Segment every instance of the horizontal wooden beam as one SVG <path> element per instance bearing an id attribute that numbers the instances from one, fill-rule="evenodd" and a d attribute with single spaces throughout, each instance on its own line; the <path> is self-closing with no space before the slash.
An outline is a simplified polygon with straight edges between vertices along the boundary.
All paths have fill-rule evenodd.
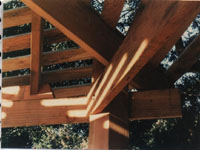
<path id="1" fill-rule="evenodd" d="M 75 97 L 77 98 L 51 99 L 29 100 L 22 100 L 14 101 L 7 99 L 2 98 L 2 104 L 1 119 L 2 123 L 1 125 L 3 128 L 8 127 L 32 126 L 37 125 L 48 125 L 55 124 L 76 123 L 84 123 L 89 121 L 89 118 L 85 116 L 85 105 L 86 97 Z"/>
<path id="2" fill-rule="evenodd" d="M 59 81 L 63 80 L 72 80 L 84 78 L 93 76 L 92 75 L 92 67 L 82 67 L 84 68 L 68 69 L 67 69 L 55 71 L 52 72 L 52 71 L 42 73 L 42 79 L 41 83 L 47 83 Z M 11 86 L 22 85 L 26 85 L 30 84 L 30 75 L 28 74 L 29 75 L 17 76 L 11 77 L 7 77 L 2 79 L 2 86 L 4 87 Z M 60 80 L 57 76 L 61 77 Z"/>
<path id="3" fill-rule="evenodd" d="M 51 52 L 43 53 L 42 56 L 41 61 L 41 65 L 44 66 L 49 65 L 62 63 L 67 62 L 71 62 L 79 60 L 84 60 L 93 58 L 89 55 L 89 54 L 80 48 L 76 48 L 78 49 L 71 49 L 60 51 L 55 52 Z M 28 68 L 30 68 L 30 55 L 26 56 L 16 57 L 15 58 L 3 59 L 2 64 L 3 64 L 2 71 L 5 72 L 10 71 L 23 69 Z"/>
<path id="4" fill-rule="evenodd" d="M 136 16 L 135 20 L 131 26 L 127 35 L 122 44 L 115 54 L 110 64 L 106 68 L 104 72 L 97 80 L 93 85 L 88 95 L 88 100 L 93 99 L 88 106 L 87 110 L 88 114 L 92 114 L 101 112 L 113 99 L 137 74 L 159 50 L 164 47 L 168 38 L 176 32 L 177 27 L 181 27 L 183 20 L 184 16 L 190 13 L 185 11 L 191 7 L 194 9 L 199 9 L 199 3 L 192 2 L 178 1 L 151 1 L 145 0 L 143 3 L 144 9 L 140 14 Z M 153 16 L 149 16 L 149 14 L 154 14 Z M 147 23 L 150 28 L 147 28 Z"/>
<path id="5" fill-rule="evenodd" d="M 25 49 L 30 48 L 30 40 L 31 34 L 29 33 L 24 33 L 26 34 L 21 34 L 4 38 L 3 41 L 3 52 L 10 52 L 18 50 L 22 50 Z M 57 29 L 49 29 L 44 31 L 44 44 L 50 44 L 60 42 L 69 41 L 70 39 L 68 38 Z"/>
<path id="6" fill-rule="evenodd" d="M 200 35 L 194 39 L 190 44 L 181 54 L 178 58 L 167 71 L 166 74 L 166 75 L 171 81 L 171 83 L 173 83 L 185 73 L 190 70 L 195 63 L 200 59 L 200 44 L 199 46 L 200 40 Z"/>
<path id="7" fill-rule="evenodd" d="M 154 119 L 165 118 L 171 118 L 182 117 L 181 106 L 181 98 L 180 93 L 178 89 L 166 89 L 164 90 L 157 90 L 145 91 L 133 92 L 132 95 L 132 100 L 130 106 L 131 106 L 130 110 L 129 119 L 132 120 Z"/>
<path id="8" fill-rule="evenodd" d="M 51 90 L 53 91 L 55 98 L 73 97 L 82 96 L 86 96 L 88 93 L 91 87 L 91 85 L 80 85 L 78 86 L 65 87 L 53 89 Z"/>
<path id="9" fill-rule="evenodd" d="M 2 90 L 2 98 L 5 99 L 14 101 L 25 100 L 43 99 L 55 98 L 54 97 L 54 96 L 50 87 L 51 86 L 47 84 L 43 84 L 43 86 L 42 84 L 40 90 L 38 94 L 32 95 L 30 93 L 30 85 L 22 86 L 17 86 L 3 87 Z"/>
<path id="10" fill-rule="evenodd" d="M 69 69 L 58 70 L 52 71 L 43 72 L 42 75 L 42 83 L 59 82 L 59 81 L 72 80 L 84 78 L 91 77 L 92 75 L 92 66 L 88 66 L 90 67 L 84 67 Z"/>
<path id="11" fill-rule="evenodd" d="M 30 9 L 26 7 L 21 7 L 23 8 L 18 8 L 5 11 L 4 10 L 3 17 L 3 27 L 4 29 L 7 28 L 15 26 L 20 26 L 18 25 L 26 24 L 31 22 L 31 11 Z"/>
<path id="12" fill-rule="evenodd" d="M 121 43 L 123 39 L 114 31 L 110 28 L 102 21 L 100 17 L 95 14 L 92 9 L 90 9 L 84 2 L 77 0 L 69 1 L 65 1 L 43 0 L 44 1 L 36 0 L 22 0 L 27 6 L 47 20 L 66 35 L 94 57 L 100 62 L 105 65 L 108 65 L 109 61 L 112 57 L 114 53 Z"/>

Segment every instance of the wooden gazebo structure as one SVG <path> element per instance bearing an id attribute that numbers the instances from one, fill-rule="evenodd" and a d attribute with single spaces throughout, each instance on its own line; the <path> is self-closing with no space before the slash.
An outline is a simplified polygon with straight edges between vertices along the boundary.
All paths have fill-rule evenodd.
<path id="1" fill-rule="evenodd" d="M 9 127 L 73 123 L 81 123 L 90 122 L 89 137 L 89 148 L 107 149 L 128 147 L 129 125 L 129 120 L 181 117 L 181 109 L 180 94 L 178 90 L 174 88 L 174 82 L 185 73 L 190 70 L 200 57 L 200 50 L 199 46 L 200 40 L 199 36 L 189 45 L 167 71 L 162 71 L 159 67 L 160 63 L 200 11 L 200 2 L 187 0 L 183 1 L 179 0 L 142 0 L 141 5 L 129 30 L 127 36 L 123 36 L 115 28 L 124 4 L 125 0 L 105 0 L 102 14 L 98 15 L 90 6 L 90 0 L 21 0 L 28 7 L 24 7 L 10 10 L 4 12 L 3 25 L 3 29 L 24 24 L 31 23 L 31 33 L 24 34 L 3 38 L 3 53 L 29 48 L 31 49 L 31 54 L 29 55 L 5 59 L 2 61 L 3 67 L 2 72 L 5 72 L 27 68 L 30 68 L 30 74 L 3 78 L 2 83 L 2 127 Z M 93 59 L 93 65 L 86 67 L 68 69 L 46 72 L 41 71 L 42 66 L 87 59 Z M 81 47 L 79 48 L 54 52 L 42 53 L 43 43 L 48 44 L 66 41 L 71 39 Z M 86 78 L 87 76 L 92 78 L 92 84 L 50 89 L 49 83 L 59 81 Z M 44 18 L 56 27 L 50 30 L 43 30 Z"/>

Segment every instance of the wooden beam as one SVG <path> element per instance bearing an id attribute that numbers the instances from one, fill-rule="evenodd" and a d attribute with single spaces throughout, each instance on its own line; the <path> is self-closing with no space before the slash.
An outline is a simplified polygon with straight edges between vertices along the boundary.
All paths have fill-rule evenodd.
<path id="1" fill-rule="evenodd" d="M 199 72 L 200 74 L 200 60 L 199 60 L 190 68 L 189 72 Z"/>
<path id="2" fill-rule="evenodd" d="M 7 37 L 3 39 L 3 52 L 11 52 L 13 51 L 26 49 L 30 48 L 30 40 L 31 34 L 29 33 L 24 33 L 26 34 L 21 34 L 14 36 Z M 44 31 L 44 44 L 50 44 L 60 42 L 69 41 L 70 39 L 68 38 L 57 29 L 49 29 Z"/>
<path id="3" fill-rule="evenodd" d="M 43 53 L 41 57 L 41 66 L 51 65 L 53 64 L 57 64 L 67 62 L 71 62 L 79 60 L 82 60 L 91 59 L 91 56 L 86 52 L 80 48 L 76 48 L 78 49 L 69 49 L 61 51 L 53 52 L 51 52 Z M 30 55 L 26 55 L 28 56 L 14 57 L 16 58 L 3 59 L 2 63 L 3 63 L 2 71 L 5 72 L 10 71 L 23 69 L 30 68 Z"/>
<path id="4" fill-rule="evenodd" d="M 108 65 L 109 60 L 111 59 L 114 53 L 121 43 L 122 39 L 116 32 L 111 29 L 94 13 L 92 9 L 89 9 L 87 5 L 83 2 L 78 0 L 69 1 L 65 0 L 60 1 L 48 0 L 39 1 L 41 0 L 22 0 L 27 6 L 47 20 L 71 39 L 90 54 L 96 58 L 100 62 L 105 65 Z"/>
<path id="5" fill-rule="evenodd" d="M 179 9 L 183 9 L 180 7 L 186 7 L 183 5 L 189 5 L 189 7 L 181 12 L 180 10 L 176 18 L 177 22 L 182 22 L 175 25 L 172 22 L 173 27 L 166 31 L 167 32 L 171 33 L 171 34 L 165 42 L 163 47 L 160 47 L 157 53 L 151 59 L 148 64 L 146 64 L 143 68 L 136 76 L 133 80 L 134 81 L 132 82 L 137 84 L 132 86 L 136 86 L 138 85 L 141 87 L 137 89 L 152 89 L 165 88 L 169 87 L 169 81 L 166 81 L 167 77 L 166 79 L 164 72 L 160 71 L 159 72 L 156 70 L 160 70 L 160 63 L 164 58 L 169 51 L 178 40 L 178 45 L 176 46 L 180 45 L 180 37 L 188 27 L 200 11 L 200 3 L 199 1 L 193 2 L 186 1 L 184 2 L 176 2 L 180 4 L 175 6 Z M 179 46 L 178 49 L 182 48 Z M 153 84 L 156 82 L 158 84 Z M 149 74 L 148 75 L 148 76 L 145 75 Z M 189 15 L 186 14 L 191 14 Z"/>
<path id="6" fill-rule="evenodd" d="M 40 16 L 33 12 L 32 15 L 32 24 L 31 29 L 32 27 L 31 40 L 31 55 L 30 72 L 30 93 L 32 94 L 36 94 L 39 92 L 40 84 L 41 80 L 40 82 L 41 63 L 41 57 L 43 46 L 43 31 L 44 21 Z"/>
<path id="7" fill-rule="evenodd" d="M 55 98 L 59 98 L 70 97 L 85 96 L 87 95 L 91 87 L 91 85 L 77 85 L 79 86 L 65 87 L 53 89 L 52 90 L 54 94 Z"/>
<path id="8" fill-rule="evenodd" d="M 2 99 L 2 105 L 1 118 L 2 124 L 1 124 L 3 128 L 8 127 L 32 126 L 39 125 L 63 124 L 68 123 L 85 123 L 89 121 L 89 118 L 85 116 L 85 104 L 86 98 L 84 97 L 77 97 L 75 98 L 54 99 L 22 100 L 14 101 L 7 99 Z"/>
<path id="9" fill-rule="evenodd" d="M 3 17 L 3 27 L 4 29 L 7 28 L 20 25 L 28 23 L 32 22 L 31 21 L 31 11 L 30 9 L 26 7 L 21 7 L 23 8 L 18 8 L 5 11 L 4 10 Z"/>
<path id="10" fill-rule="evenodd" d="M 41 82 L 44 83 L 56 82 L 68 80 L 73 80 L 78 79 L 91 77 L 92 75 L 92 67 L 90 66 L 88 67 L 82 67 L 70 69 L 57 70 L 53 71 L 43 72 L 41 76 L 42 76 L 42 78 Z"/>
<path id="11" fill-rule="evenodd" d="M 129 132 L 128 125 L 118 118 L 113 115 L 109 113 L 100 113 L 102 114 L 91 115 L 90 118 L 89 138 L 89 144 L 88 148 L 91 149 L 102 149 L 106 150 L 111 149 L 128 149 L 129 143 Z"/>
<path id="12" fill-rule="evenodd" d="M 90 55 L 81 48 L 71 48 L 73 49 L 69 49 L 62 51 L 54 52 L 44 53 L 42 57 L 41 63 L 43 66 L 53 64 L 57 64 L 65 62 L 71 62 L 79 60 L 84 60 L 93 58 L 90 56 L 92 55 Z"/>
<path id="13" fill-rule="evenodd" d="M 121 12 L 125 2 L 125 0 L 106 0 L 104 1 L 103 10 L 101 16 L 103 20 L 104 20 L 106 24 L 108 24 L 111 28 L 116 29 L 116 26 L 120 17 Z"/>
<path id="14" fill-rule="evenodd" d="M 164 90 L 155 90 L 145 91 L 133 92 L 132 95 L 131 108 L 129 116 L 130 121 L 131 120 L 136 120 L 151 119 L 170 118 L 182 117 L 181 106 L 181 98 L 180 93 L 178 89 L 166 89 Z"/>
<path id="15" fill-rule="evenodd" d="M 92 75 L 92 67 L 82 67 L 84 68 L 67 69 L 60 70 L 56 71 L 43 72 L 41 75 L 43 80 L 42 79 L 41 83 L 48 83 L 60 81 L 71 80 L 79 79 L 89 77 L 93 76 Z M 2 86 L 4 87 L 11 86 L 22 85 L 26 85 L 30 84 L 30 74 L 26 75 L 10 77 L 7 77 L 2 79 Z M 60 78 L 57 77 L 59 76 Z M 56 79 L 55 77 L 56 75 Z"/>
<path id="16" fill-rule="evenodd" d="M 53 94 L 49 85 L 47 84 L 43 84 L 41 87 L 41 89 L 38 94 L 34 95 L 31 95 L 30 92 L 30 87 L 29 85 L 25 86 L 17 86 L 3 87 L 2 90 L 2 95 L 3 99 L 11 100 L 13 101 L 26 100 L 41 99 L 45 99 L 54 98 Z"/>
<path id="17" fill-rule="evenodd" d="M 122 44 L 118 50 L 115 54 L 109 66 L 105 69 L 104 73 L 100 76 L 94 84 L 89 93 L 88 99 L 96 98 L 87 107 L 88 114 L 101 112 L 113 99 L 117 95 L 136 75 L 144 66 L 156 53 L 161 48 L 165 47 L 165 43 L 168 39 L 178 29 L 175 27 L 181 27 L 183 20 L 183 16 L 187 15 L 186 10 L 191 7 L 194 9 L 199 9 L 199 3 L 192 2 L 178 1 L 143 1 L 144 9 L 136 18 L 129 30 L 128 34 L 124 40 Z M 147 28 L 147 23 L 150 28 Z"/>
<path id="18" fill-rule="evenodd" d="M 199 58 L 200 60 L 200 44 L 199 46 L 200 40 L 200 35 L 196 37 L 187 48 L 183 51 L 179 57 L 166 72 L 166 76 L 170 79 L 172 84 L 185 73 L 198 61 Z"/>

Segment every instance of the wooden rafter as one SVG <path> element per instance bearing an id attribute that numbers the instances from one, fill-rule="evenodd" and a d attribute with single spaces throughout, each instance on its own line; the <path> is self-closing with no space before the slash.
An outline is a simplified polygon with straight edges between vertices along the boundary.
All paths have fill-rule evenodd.
<path id="1" fill-rule="evenodd" d="M 4 29 L 7 28 L 20 25 L 28 23 L 32 22 L 31 21 L 31 11 L 30 9 L 26 7 L 21 7 L 23 8 L 19 8 L 5 11 L 3 14 L 3 27 Z"/>
<path id="2" fill-rule="evenodd" d="M 41 55 L 43 51 L 43 32 L 44 20 L 38 15 L 34 12 L 32 12 L 32 16 L 31 35 L 31 55 L 30 72 L 31 72 L 30 79 L 30 93 L 33 94 L 37 94 L 39 91 L 40 86 L 40 82 L 41 62 Z"/>
<path id="3" fill-rule="evenodd" d="M 72 69 L 65 69 L 56 71 L 52 71 L 46 72 L 41 73 L 42 78 L 41 82 L 42 84 L 47 83 L 56 82 L 58 81 L 73 80 L 90 77 L 92 76 L 92 68 L 90 65 L 89 67 L 85 67 Z M 29 85 L 30 83 L 30 74 L 26 75 L 10 77 L 7 77 L 2 79 L 2 86 L 5 87 L 9 86 L 24 85 Z M 55 78 L 56 74 L 58 77 Z M 61 78 L 58 78 L 59 77 Z"/>
<path id="4" fill-rule="evenodd" d="M 73 49 L 69 49 L 61 51 L 53 52 L 47 52 L 42 54 L 41 59 L 41 66 L 44 66 L 49 65 L 62 63 L 67 62 L 71 62 L 79 60 L 82 60 L 91 59 L 91 56 L 86 52 L 80 48 L 75 48 Z M 16 70 L 30 68 L 30 56 L 28 55 L 29 56 L 24 56 L 7 59 L 2 60 L 3 66 L 2 70 L 3 72 Z"/>
<path id="5" fill-rule="evenodd" d="M 172 13 L 172 11 L 171 10 L 176 10 L 173 12 L 178 14 L 174 20 L 178 23 L 172 23 L 171 26 L 173 26 L 164 32 L 166 32 L 170 33 L 170 34 L 166 41 L 163 41 L 163 46 L 159 48 L 158 52 L 151 59 L 148 64 L 146 64 L 133 80 L 133 85 L 136 89 L 137 88 L 139 84 L 139 89 L 149 89 L 153 88 L 155 89 L 162 88 L 166 88 L 169 86 L 169 82 L 165 76 L 163 71 L 161 70 L 160 69 L 160 63 L 166 55 L 168 52 L 179 39 L 180 37 L 184 32 L 190 24 L 200 11 L 200 3 L 199 1 L 191 2 L 184 1 L 180 2 L 177 2 L 178 4 L 171 8 L 171 9 L 168 13 Z M 168 1 L 163 1 L 164 3 Z M 183 11 L 178 11 L 178 10 L 182 10 Z M 145 2 L 145 0 L 144 1 L 141 2 Z M 174 3 L 176 3 L 175 0 Z M 153 83 L 157 82 L 156 83 L 156 84 Z M 166 33 L 161 33 L 164 34 Z"/>
<path id="6" fill-rule="evenodd" d="M 197 62 L 200 57 L 200 44 L 199 46 L 200 40 L 200 36 L 197 36 L 192 42 L 181 54 L 177 60 L 173 63 L 171 67 L 167 70 L 166 75 L 171 81 L 171 83 L 173 83 L 180 77 L 185 73 Z"/>
<path id="7" fill-rule="evenodd" d="M 7 37 L 3 39 L 3 52 L 10 52 L 18 50 L 22 50 L 25 49 L 30 48 L 30 43 L 31 33 L 24 33 L 26 34 L 22 34 L 14 36 Z M 60 42 L 69 41 L 70 39 L 68 38 L 57 29 L 49 29 L 44 31 L 44 44 L 50 44 Z"/>
<path id="8" fill-rule="evenodd" d="M 90 9 L 82 2 L 78 0 L 69 1 L 65 0 L 60 1 L 48 0 L 22 0 L 27 6 L 47 20 L 51 23 L 61 31 L 67 36 L 69 37 L 81 47 L 93 56 L 104 65 L 108 65 L 109 61 L 112 57 L 114 53 L 121 43 L 122 39 L 116 32 L 111 29 Z"/>
<path id="9" fill-rule="evenodd" d="M 163 47 L 169 36 L 177 31 L 173 24 L 177 24 L 181 26 L 182 22 L 179 20 L 184 19 L 180 15 L 187 8 L 191 6 L 191 2 L 175 1 L 146 1 L 142 4 L 144 5 L 144 10 L 137 17 L 133 23 L 130 29 L 128 34 L 124 40 L 122 44 L 118 50 L 115 54 L 109 66 L 105 69 L 104 73 L 100 76 L 92 87 L 87 98 L 90 99 L 95 95 L 95 100 L 91 101 L 87 108 L 88 114 L 101 112 L 112 100 L 136 75 L 144 66 L 156 53 L 159 49 Z M 149 17 L 149 14 L 154 14 L 154 16 Z M 169 8 L 173 14 L 168 12 Z M 146 24 L 152 28 L 147 28 Z M 192 6 L 197 4 L 193 3 L 192 2 Z M 196 8 L 200 8 L 197 5 Z"/>

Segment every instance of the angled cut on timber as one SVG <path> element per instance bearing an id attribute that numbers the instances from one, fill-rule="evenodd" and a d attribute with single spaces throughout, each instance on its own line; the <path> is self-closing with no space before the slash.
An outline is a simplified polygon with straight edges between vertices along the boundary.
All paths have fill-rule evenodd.
<path id="1" fill-rule="evenodd" d="M 190 7 L 197 4 L 197 3 L 186 2 L 182 1 L 144 1 L 143 3 L 144 7 L 143 11 L 135 19 L 129 30 L 128 34 L 124 40 L 120 47 L 115 54 L 110 64 L 106 68 L 104 72 L 96 81 L 93 85 L 90 92 L 89 91 L 88 99 L 95 98 L 88 106 L 87 110 L 88 114 L 101 112 L 113 99 L 117 95 L 136 75 L 148 62 L 156 53 L 159 49 L 165 46 L 165 43 L 170 35 L 177 31 L 175 27 L 174 29 L 174 24 L 181 25 L 180 18 L 183 19 L 184 17 L 179 15 L 184 11 Z M 198 6 L 195 7 L 198 8 Z"/>
<path id="2" fill-rule="evenodd" d="M 167 70 L 166 75 L 170 80 L 171 78 L 171 83 L 173 83 L 185 73 L 190 70 L 195 63 L 200 59 L 200 35 L 197 36 L 189 45 L 181 54 L 177 60 L 173 63 L 171 67 Z"/>
<path id="3" fill-rule="evenodd" d="M 86 97 L 77 97 L 76 98 L 72 98 L 50 99 L 42 99 L 26 100 L 22 100 L 14 101 L 7 99 L 2 99 L 2 107 L 1 116 L 2 124 L 1 124 L 3 128 L 10 127 L 30 126 L 39 125 L 63 124 L 66 123 L 85 123 L 89 121 L 89 119 L 85 114 L 85 107 Z"/>
<path id="4" fill-rule="evenodd" d="M 129 141 L 129 129 L 128 125 L 121 120 L 110 113 L 99 113 L 101 114 L 91 115 L 89 118 L 90 123 L 89 134 L 89 141 L 88 148 L 91 149 L 102 149 L 106 150 L 113 149 L 128 149 Z"/>
<path id="5" fill-rule="evenodd" d="M 179 1 L 174 1 L 174 6 L 173 4 L 171 8 L 169 8 L 168 14 L 166 17 L 171 15 L 171 18 L 174 18 L 174 23 L 172 20 L 171 24 L 169 21 L 169 26 L 172 26 L 166 30 L 161 34 L 166 34 L 166 32 L 170 33 L 170 34 L 164 42 L 163 40 L 163 46 L 161 46 L 156 54 L 151 59 L 148 64 L 146 64 L 143 68 L 136 76 L 133 80 L 133 87 L 137 88 L 139 84 L 140 87 L 137 89 L 151 89 L 168 88 L 170 85 L 164 73 L 164 71 L 160 71 L 160 63 L 164 58 L 169 51 L 177 41 L 179 42 L 180 37 L 188 27 L 198 14 L 200 11 L 200 1 L 185 1 L 177 2 Z M 165 2 L 167 1 L 162 1 Z M 172 15 L 175 14 L 177 15 Z"/>
<path id="6" fill-rule="evenodd" d="M 133 92 L 132 94 L 131 107 L 129 115 L 129 120 L 137 120 L 150 119 L 169 118 L 182 117 L 181 106 L 181 98 L 180 93 L 178 89 L 167 89 L 163 90 L 157 90 L 145 91 Z"/>
<path id="7" fill-rule="evenodd" d="M 57 64 L 67 62 L 71 62 L 79 60 L 84 60 L 93 58 L 89 55 L 89 54 L 80 48 L 74 49 L 69 49 L 61 51 L 53 52 L 51 52 L 43 53 L 41 57 L 41 66 L 51 65 L 53 64 Z M 27 56 L 15 57 L 16 58 L 3 59 L 2 63 L 3 63 L 2 71 L 4 72 L 9 71 L 18 70 L 23 69 L 30 68 L 30 57 L 28 54 Z"/>
<path id="8" fill-rule="evenodd" d="M 31 35 L 31 55 L 30 72 L 30 93 L 33 94 L 37 94 L 39 91 L 41 79 L 40 75 L 41 71 L 41 56 L 43 49 L 43 34 L 44 20 L 38 15 L 34 12 L 32 12 L 32 16 Z"/>
<path id="9" fill-rule="evenodd" d="M 22 7 L 22 8 L 13 9 L 5 11 L 4 10 L 3 17 L 3 27 L 4 29 L 7 28 L 20 25 L 28 23 L 32 22 L 31 21 L 31 11 L 30 9 L 26 7 Z"/>
<path id="10" fill-rule="evenodd" d="M 104 3 L 102 12 L 101 16 L 103 20 L 104 20 L 106 24 L 108 24 L 111 28 L 116 29 L 116 26 L 120 17 L 121 12 L 125 2 L 125 0 L 105 0 Z"/>
<path id="11" fill-rule="evenodd" d="M 92 67 L 84 67 L 82 68 L 70 69 L 66 69 L 55 71 L 43 72 L 41 75 L 43 80 L 41 80 L 41 83 L 49 83 L 59 81 L 72 80 L 84 78 L 93 76 L 92 75 Z M 30 84 L 30 74 L 26 75 L 10 77 L 7 77 L 2 79 L 2 86 L 4 87 L 20 85 L 26 85 Z M 60 79 L 57 77 L 58 75 L 60 78 Z"/>
<path id="12" fill-rule="evenodd" d="M 109 61 L 112 57 L 114 53 L 121 43 L 122 41 L 121 36 L 118 36 L 118 34 L 110 28 L 103 22 L 99 16 L 94 13 L 92 9 L 91 9 L 83 2 L 79 0 L 64 0 L 60 1 L 50 0 L 22 0 L 27 6 L 47 20 L 72 40 L 94 57 L 100 62 L 105 65 L 108 65 Z"/>
<path id="13" fill-rule="evenodd" d="M 7 37 L 3 39 L 3 52 L 10 52 L 18 50 L 22 50 L 25 49 L 30 48 L 31 33 L 24 33 L 26 34 L 21 34 L 14 36 Z M 44 31 L 44 44 L 50 44 L 60 42 L 69 41 L 70 39 L 68 38 L 57 29 L 49 29 Z"/>

